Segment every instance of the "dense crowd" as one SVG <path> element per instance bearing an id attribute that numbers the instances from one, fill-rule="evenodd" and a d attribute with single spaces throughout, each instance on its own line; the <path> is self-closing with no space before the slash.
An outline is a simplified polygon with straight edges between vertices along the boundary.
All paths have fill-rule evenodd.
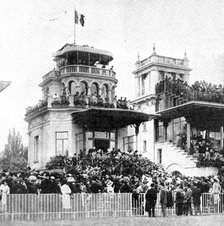
<path id="1" fill-rule="evenodd" d="M 185 82 L 181 79 L 171 79 L 170 77 L 166 77 L 165 79 L 159 82 L 156 86 L 156 94 L 158 94 L 164 92 L 169 92 L 178 96 L 181 96 L 188 101 L 193 100 L 200 100 L 212 102 L 224 103 L 224 86 L 220 84 L 218 85 L 213 84 L 205 82 L 206 81 L 197 81 L 193 84 L 191 86 L 186 82 Z"/>
<path id="2" fill-rule="evenodd" d="M 202 193 L 214 192 L 214 184 L 220 184 L 219 194 L 224 187 L 221 182 L 223 178 L 218 176 L 200 177 L 187 177 L 179 175 L 168 175 L 161 166 L 154 163 L 140 154 L 136 151 L 123 152 L 119 150 L 113 150 L 106 152 L 100 150 L 90 149 L 86 155 L 82 152 L 78 155 L 74 154 L 73 158 L 66 156 L 55 156 L 47 165 L 47 170 L 43 171 L 32 170 L 28 168 L 26 172 L 19 172 L 15 173 L 2 171 L 0 175 L 0 190 L 2 194 L 5 191 L 12 194 L 21 194 L 30 193 L 37 194 L 56 193 L 63 194 L 66 190 L 69 194 L 80 193 L 132 193 L 134 206 L 141 209 L 142 202 L 139 201 L 139 195 L 146 193 L 146 211 L 150 212 L 150 217 L 154 214 L 150 206 L 154 201 L 149 193 L 154 189 L 153 193 L 157 200 L 159 195 L 160 204 L 164 207 L 164 217 L 166 214 L 165 209 L 172 208 L 176 203 L 177 211 L 177 215 L 192 213 L 189 205 L 190 199 L 197 206 Z"/>

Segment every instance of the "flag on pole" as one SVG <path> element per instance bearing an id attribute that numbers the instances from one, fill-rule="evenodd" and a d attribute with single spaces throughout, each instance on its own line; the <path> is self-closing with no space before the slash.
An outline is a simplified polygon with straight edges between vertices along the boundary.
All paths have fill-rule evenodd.
<path id="1" fill-rule="evenodd" d="M 75 24 L 81 24 L 81 26 L 84 26 L 85 20 L 83 19 L 86 17 L 82 14 L 81 14 L 75 10 Z"/>

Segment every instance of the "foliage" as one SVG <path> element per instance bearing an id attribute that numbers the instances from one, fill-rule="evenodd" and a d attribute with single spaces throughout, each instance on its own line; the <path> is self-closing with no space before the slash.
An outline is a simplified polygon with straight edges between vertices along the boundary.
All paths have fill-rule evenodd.
<path id="1" fill-rule="evenodd" d="M 19 132 L 15 132 L 17 131 L 14 129 L 11 131 L 10 129 L 8 137 L 8 142 L 5 146 L 3 153 L 0 159 L 0 169 L 2 170 L 6 170 L 12 172 L 18 171 L 21 170 L 26 170 L 27 168 L 28 152 L 28 148 L 23 145 L 22 142 L 22 138 Z"/>

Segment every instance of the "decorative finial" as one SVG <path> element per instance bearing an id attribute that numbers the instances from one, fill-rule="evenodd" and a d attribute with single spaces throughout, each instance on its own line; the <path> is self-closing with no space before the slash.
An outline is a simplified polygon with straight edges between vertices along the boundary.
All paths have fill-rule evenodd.
<path id="1" fill-rule="evenodd" d="M 140 61 L 140 56 L 138 51 L 137 60 L 138 61 Z"/>
<path id="2" fill-rule="evenodd" d="M 187 58 L 187 53 L 185 48 L 184 57 L 186 60 Z"/>
<path id="3" fill-rule="evenodd" d="M 153 54 L 155 54 L 156 56 L 155 44 L 154 42 L 153 44 Z"/>

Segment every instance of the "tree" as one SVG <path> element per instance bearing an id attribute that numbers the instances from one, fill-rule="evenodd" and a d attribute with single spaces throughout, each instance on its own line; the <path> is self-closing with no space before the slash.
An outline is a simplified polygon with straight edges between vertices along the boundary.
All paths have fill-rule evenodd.
<path id="1" fill-rule="evenodd" d="M 22 138 L 19 132 L 16 132 L 15 128 L 13 128 L 13 131 L 9 130 L 8 141 L 8 142 L 5 146 L 3 153 L 0 159 L 0 167 L 3 171 L 4 170 L 12 172 L 16 172 L 20 170 L 22 170 L 22 171 L 27 169 L 28 149 L 27 147 L 23 145 L 22 140 Z"/>

